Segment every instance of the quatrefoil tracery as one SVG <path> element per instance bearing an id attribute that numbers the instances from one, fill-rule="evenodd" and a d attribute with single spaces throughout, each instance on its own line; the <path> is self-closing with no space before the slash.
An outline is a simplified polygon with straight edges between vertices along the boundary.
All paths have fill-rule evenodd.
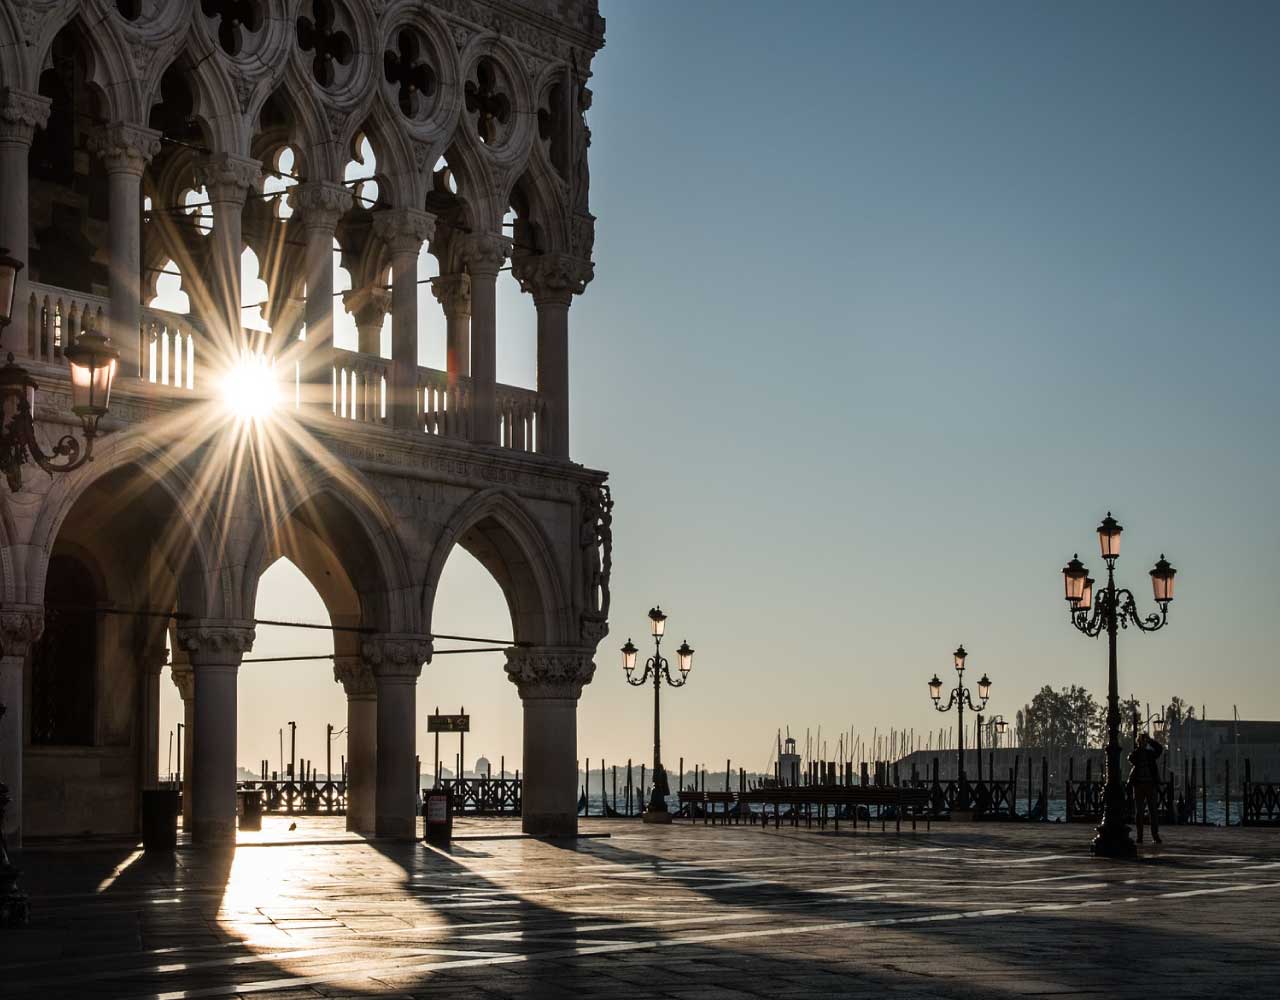
<path id="1" fill-rule="evenodd" d="M 243 31 L 258 32 L 262 27 L 264 18 L 260 0 L 201 0 L 201 9 L 205 16 L 219 21 L 218 34 L 219 44 L 228 55 L 235 56 L 242 51 L 244 40 Z"/>
<path id="2" fill-rule="evenodd" d="M 421 48 L 417 35 L 407 27 L 399 32 L 396 47 L 387 50 L 384 54 L 384 75 L 387 82 L 398 87 L 398 101 L 401 111 L 411 119 L 417 115 L 421 97 L 429 97 L 435 92 L 436 74 L 420 55 Z"/>
<path id="3" fill-rule="evenodd" d="M 313 52 L 312 72 L 316 80 L 324 87 L 332 86 L 336 77 L 334 63 L 345 67 L 350 64 L 354 56 L 354 46 L 350 34 L 336 26 L 337 19 L 333 0 L 313 0 L 314 20 L 306 15 L 297 19 L 297 37 L 300 48 L 305 52 Z"/>
<path id="4" fill-rule="evenodd" d="M 509 96 L 498 89 L 497 71 L 491 61 L 483 58 L 476 67 L 476 80 L 467 82 L 465 88 L 465 103 L 467 112 L 476 116 L 476 128 L 480 139 L 488 145 L 498 140 L 501 126 L 505 126 L 510 118 L 511 104 Z"/>

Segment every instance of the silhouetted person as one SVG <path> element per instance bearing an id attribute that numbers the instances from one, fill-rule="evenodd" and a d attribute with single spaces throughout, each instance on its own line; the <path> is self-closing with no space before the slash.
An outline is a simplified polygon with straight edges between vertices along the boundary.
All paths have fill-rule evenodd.
<path id="1" fill-rule="evenodd" d="M 1136 745 L 1128 757 L 1131 768 L 1128 783 L 1133 795 L 1135 817 L 1138 843 L 1143 842 L 1143 810 L 1149 810 L 1153 841 L 1160 844 L 1161 840 L 1158 830 L 1158 818 L 1159 810 L 1158 795 L 1160 783 L 1157 762 L 1164 748 L 1161 744 L 1144 733 L 1139 735 Z"/>

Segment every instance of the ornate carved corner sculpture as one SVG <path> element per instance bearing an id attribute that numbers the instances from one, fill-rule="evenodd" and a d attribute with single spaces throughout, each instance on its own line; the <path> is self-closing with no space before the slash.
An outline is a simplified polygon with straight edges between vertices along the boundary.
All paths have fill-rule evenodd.
<path id="1" fill-rule="evenodd" d="M 595 671 L 594 650 L 575 647 L 512 647 L 505 651 L 507 659 L 505 667 L 509 680 L 516 685 L 522 699 L 577 699 L 585 685 L 591 681 Z"/>
<path id="2" fill-rule="evenodd" d="M 610 605 L 610 584 L 612 561 L 612 512 L 614 504 L 608 485 L 590 486 L 584 485 L 580 489 L 581 509 L 580 536 L 584 620 L 605 621 L 608 616 Z"/>
<path id="3" fill-rule="evenodd" d="M 421 674 L 422 666 L 432 658 L 432 641 L 416 634 L 400 635 L 377 635 L 368 637 L 362 642 L 361 657 L 375 677 L 391 677 L 416 678 Z"/>
<path id="4" fill-rule="evenodd" d="M 6 657 L 25 658 L 31 647 L 41 636 L 44 626 L 43 608 L 39 606 L 19 606 L 0 609 L 0 654 Z"/>
<path id="5" fill-rule="evenodd" d="M 371 698 L 377 693 L 372 667 L 359 656 L 337 656 L 334 661 L 334 679 L 342 685 L 348 698 Z"/>

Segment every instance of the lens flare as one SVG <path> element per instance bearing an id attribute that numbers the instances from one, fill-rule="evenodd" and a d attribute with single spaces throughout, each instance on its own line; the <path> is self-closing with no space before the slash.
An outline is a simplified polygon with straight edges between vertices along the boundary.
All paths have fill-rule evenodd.
<path id="1" fill-rule="evenodd" d="M 270 417 L 279 400 L 279 386 L 274 361 L 259 353 L 245 353 L 224 375 L 221 384 L 221 392 L 224 408 L 229 415 L 242 422 L 264 421 Z"/>

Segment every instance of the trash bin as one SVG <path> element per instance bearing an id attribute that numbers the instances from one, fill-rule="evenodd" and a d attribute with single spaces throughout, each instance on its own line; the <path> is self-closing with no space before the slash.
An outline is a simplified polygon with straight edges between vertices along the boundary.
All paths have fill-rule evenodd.
<path id="1" fill-rule="evenodd" d="M 262 829 L 263 797 L 262 790 L 258 789 L 238 790 L 239 806 L 239 829 L 247 831 L 258 831 Z"/>
<path id="2" fill-rule="evenodd" d="M 424 822 L 424 833 L 426 842 L 436 846 L 449 847 L 452 833 L 452 795 L 447 789 L 434 788 L 427 792 L 422 811 Z"/>
<path id="3" fill-rule="evenodd" d="M 176 846 L 177 817 L 179 812 L 180 794 L 176 789 L 151 789 L 142 791 L 142 834 L 144 851 L 173 851 Z"/>

